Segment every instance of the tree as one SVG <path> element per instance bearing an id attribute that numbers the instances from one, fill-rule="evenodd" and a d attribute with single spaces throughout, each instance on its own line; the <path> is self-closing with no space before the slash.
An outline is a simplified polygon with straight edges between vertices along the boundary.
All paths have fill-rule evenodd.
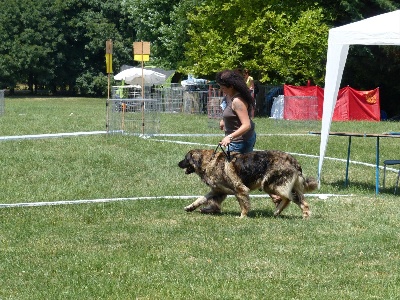
<path id="1" fill-rule="evenodd" d="M 125 17 L 122 12 L 120 2 L 111 0 L 104 1 L 96 0 L 30 0 L 22 1 L 10 0 L 6 1 L 0 0 L 2 7 L 0 11 L 0 17 L 2 21 L 0 25 L 0 34 L 4 39 L 0 47 L 0 81 L 2 86 L 13 88 L 19 83 L 27 83 L 32 91 L 42 87 L 55 92 L 60 89 L 90 95 L 105 95 L 107 89 L 98 84 L 99 80 L 105 80 L 105 42 L 109 39 L 114 40 L 114 66 L 118 68 L 120 61 L 130 56 L 127 46 L 131 49 L 132 42 L 129 38 L 129 28 L 124 21 Z"/>
<path id="2" fill-rule="evenodd" d="M 174 8 L 178 7 L 181 1 L 177 0 L 126 0 L 124 3 L 124 7 L 127 11 L 131 27 L 135 29 L 134 38 L 138 41 L 146 41 L 151 42 L 151 63 L 160 66 L 174 67 L 177 63 L 175 54 L 179 55 L 181 51 L 174 52 L 177 48 L 176 46 L 179 42 L 181 36 L 176 35 L 171 24 L 171 16 L 179 23 L 181 20 L 176 19 L 182 17 L 182 10 L 177 9 L 174 12 Z M 182 22 L 185 23 L 184 18 Z"/>
<path id="3" fill-rule="evenodd" d="M 195 10 L 196 5 L 198 5 L 203 1 L 181 0 L 178 4 L 174 6 L 170 13 L 169 23 L 165 23 L 160 26 L 160 35 L 158 39 L 160 43 L 159 49 L 162 49 L 162 54 L 159 60 L 160 65 L 170 69 L 176 69 L 185 64 L 184 61 L 185 51 L 184 44 L 190 41 L 187 33 L 187 29 L 190 23 L 187 17 L 188 12 L 191 12 Z"/>
<path id="4" fill-rule="evenodd" d="M 127 38 L 129 30 L 123 20 L 125 17 L 122 11 L 120 2 L 110 0 L 106 1 L 94 0 L 59 0 L 56 5 L 63 17 L 58 24 L 65 34 L 64 41 L 58 44 L 58 52 L 63 55 L 58 56 L 58 62 L 56 71 L 57 75 L 54 85 L 60 87 L 64 87 L 72 91 L 87 95 L 105 95 L 106 90 L 105 67 L 105 42 L 109 39 L 113 39 L 113 65 L 116 70 L 120 65 L 120 61 L 126 60 L 131 54 L 131 43 L 129 38 Z M 97 83 L 103 79 L 104 87 Z"/>
<path id="5" fill-rule="evenodd" d="M 33 87 L 50 81 L 54 76 L 52 70 L 54 66 L 53 54 L 56 50 L 56 45 L 55 41 L 62 39 L 62 33 L 57 30 L 54 25 L 58 17 L 56 12 L 51 8 L 51 1 L 45 0 L 37 1 L 15 1 L 11 0 L 3 3 L 0 13 L 0 17 L 2 21 L 0 28 L 0 33 L 3 39 L 0 49 L 0 65 L 2 84 L 14 88 L 18 82 L 25 82 L 29 84 L 29 89 L 33 91 Z"/>
<path id="6" fill-rule="evenodd" d="M 321 83 L 325 62 L 328 27 L 324 23 L 324 16 L 321 8 L 308 9 L 302 12 L 293 9 L 287 10 L 277 4 L 273 6 L 266 6 L 264 1 L 251 1 L 252 5 L 247 1 L 231 1 L 227 3 L 219 0 L 208 1 L 206 5 L 199 7 L 197 12 L 189 15 L 191 26 L 188 31 L 190 39 L 186 45 L 186 58 L 187 64 L 185 70 L 200 75 L 205 75 L 213 73 L 225 68 L 246 67 L 259 74 L 259 79 L 264 82 L 275 83 L 300 83 L 309 78 L 313 78 L 316 83 Z M 293 10 L 293 16 L 287 13 Z"/>

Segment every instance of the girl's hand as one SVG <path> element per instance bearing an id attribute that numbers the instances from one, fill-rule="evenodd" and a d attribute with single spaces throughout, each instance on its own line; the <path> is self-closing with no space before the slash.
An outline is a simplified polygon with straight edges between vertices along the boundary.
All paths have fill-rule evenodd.
<path id="1" fill-rule="evenodd" d="M 226 147 L 230 144 L 231 140 L 228 136 L 226 136 L 218 143 L 221 145 Z"/>

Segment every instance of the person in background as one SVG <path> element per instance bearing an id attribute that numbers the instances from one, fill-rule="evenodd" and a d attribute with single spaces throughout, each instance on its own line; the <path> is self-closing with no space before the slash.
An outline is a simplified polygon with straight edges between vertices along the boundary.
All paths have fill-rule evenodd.
<path id="1" fill-rule="evenodd" d="M 249 71 L 248 69 L 244 69 L 243 72 L 244 79 L 246 83 L 247 86 L 251 92 L 251 94 L 253 97 L 253 98 L 255 97 L 254 92 L 255 87 L 254 84 L 254 79 L 251 75 L 250 77 Z"/>

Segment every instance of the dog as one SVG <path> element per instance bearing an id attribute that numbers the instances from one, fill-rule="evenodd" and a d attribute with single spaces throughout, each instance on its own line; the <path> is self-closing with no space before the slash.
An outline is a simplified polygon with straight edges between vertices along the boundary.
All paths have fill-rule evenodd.
<path id="1" fill-rule="evenodd" d="M 314 191 L 318 185 L 316 180 L 311 177 L 304 177 L 301 166 L 293 156 L 285 152 L 276 150 L 256 151 L 244 154 L 232 152 L 229 158 L 226 152 L 219 152 L 212 150 L 193 149 L 189 151 L 177 165 L 184 170 L 186 174 L 196 173 L 211 189 L 209 193 L 200 197 L 183 209 L 190 212 L 205 204 L 210 204 L 201 210 L 202 213 L 220 213 L 222 203 L 228 195 L 235 195 L 241 208 L 241 218 L 246 217 L 250 209 L 250 202 L 249 191 L 257 189 L 262 190 L 269 194 L 275 205 L 274 216 L 279 216 L 291 201 L 297 204 L 302 211 L 303 218 L 308 218 L 310 214 L 309 204 L 305 201 L 304 192 Z"/>

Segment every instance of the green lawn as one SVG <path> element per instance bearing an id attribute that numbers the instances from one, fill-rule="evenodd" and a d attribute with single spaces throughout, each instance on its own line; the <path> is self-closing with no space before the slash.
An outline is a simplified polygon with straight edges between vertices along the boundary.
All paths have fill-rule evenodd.
<path id="1" fill-rule="evenodd" d="M 274 218 L 272 202 L 254 191 L 252 210 L 247 219 L 239 219 L 239 205 L 233 197 L 224 202 L 222 214 L 214 216 L 183 212 L 183 207 L 192 202 L 194 198 L 207 192 L 207 188 L 196 175 L 186 175 L 176 164 L 190 148 L 214 148 L 220 138 L 221 131 L 209 127 L 206 115 L 160 114 L 160 133 L 167 135 L 145 139 L 135 136 L 112 134 L 0 141 L 0 160 L 2 167 L 0 204 L 9 204 L 118 198 L 159 197 L 155 200 L 133 200 L 87 204 L 0 208 L 0 299 L 291 299 L 397 299 L 400 292 L 399 221 L 400 195 L 393 195 L 396 173 L 389 170 L 385 189 L 375 197 L 375 139 L 353 138 L 351 160 L 368 164 L 350 164 L 350 186 L 344 188 L 345 162 L 328 158 L 346 159 L 348 138 L 330 137 L 323 169 L 322 187 L 314 193 L 343 195 L 324 199 L 308 197 L 312 213 L 310 220 L 303 220 L 297 205 L 290 205 L 281 218 Z M 105 99 L 73 98 L 6 98 L 6 114 L 0 117 L 0 136 L 99 131 L 106 130 Z M 306 134 L 311 130 L 319 130 L 319 124 L 279 122 L 264 118 L 256 118 L 258 138 L 256 149 L 278 149 L 293 153 L 300 162 L 306 175 L 316 177 L 319 151 L 319 136 Z M 331 131 L 374 132 L 400 131 L 398 122 L 334 122 Z M 399 139 L 381 139 L 381 160 L 397 158 Z M 193 196 L 193 199 L 181 199 L 173 196 Z"/>

